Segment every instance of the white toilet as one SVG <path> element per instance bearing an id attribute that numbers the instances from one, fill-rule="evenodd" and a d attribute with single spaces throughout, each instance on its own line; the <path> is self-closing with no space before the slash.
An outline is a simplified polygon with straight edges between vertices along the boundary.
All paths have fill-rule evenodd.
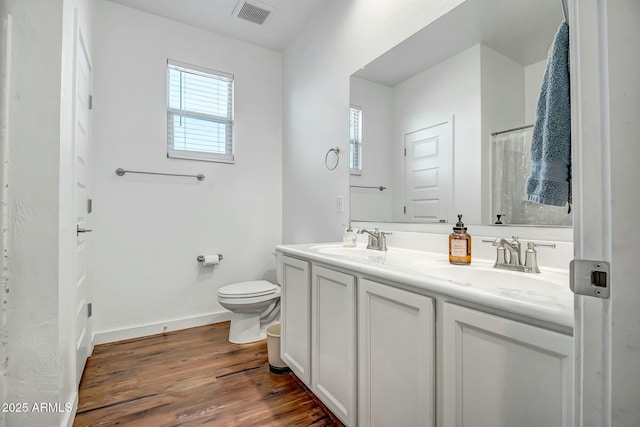
<path id="1" fill-rule="evenodd" d="M 230 342 L 238 344 L 248 343 L 266 339 L 265 328 L 279 319 L 281 290 L 280 286 L 264 280 L 234 283 L 223 287 L 218 290 L 218 302 L 232 313 L 229 337 Z"/>

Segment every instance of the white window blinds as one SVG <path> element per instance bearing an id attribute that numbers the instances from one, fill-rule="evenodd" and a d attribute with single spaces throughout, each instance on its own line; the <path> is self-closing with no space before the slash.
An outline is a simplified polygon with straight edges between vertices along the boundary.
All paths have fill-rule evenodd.
<path id="1" fill-rule="evenodd" d="M 361 107 L 351 106 L 350 109 L 350 172 L 353 174 L 360 174 L 362 169 L 362 111 Z"/>
<path id="2" fill-rule="evenodd" d="M 169 60 L 167 67 L 167 157 L 198 160 L 204 160 L 233 163 L 233 75 L 206 69 Z"/>

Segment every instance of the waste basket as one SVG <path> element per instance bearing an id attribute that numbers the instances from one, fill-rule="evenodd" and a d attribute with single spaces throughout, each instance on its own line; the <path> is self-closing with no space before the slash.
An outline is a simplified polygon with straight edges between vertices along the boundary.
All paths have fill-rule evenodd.
<path id="1" fill-rule="evenodd" d="M 285 364 L 281 358 L 281 349 L 280 345 L 281 331 L 281 323 L 274 323 L 266 328 L 268 359 L 270 371 L 277 374 L 285 374 L 291 372 L 290 368 Z"/>

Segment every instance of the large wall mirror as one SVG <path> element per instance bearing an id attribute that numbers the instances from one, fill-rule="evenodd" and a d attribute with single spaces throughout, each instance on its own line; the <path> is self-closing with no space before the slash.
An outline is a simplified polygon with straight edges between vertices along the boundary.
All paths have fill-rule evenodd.
<path id="1" fill-rule="evenodd" d="M 452 223 L 460 212 L 467 223 L 493 224 L 498 212 L 505 224 L 523 224 L 571 226 L 571 219 L 567 207 L 546 207 L 524 201 L 524 182 L 528 173 L 528 147 L 539 91 L 545 68 L 547 55 L 557 29 L 563 18 L 560 0 L 468 0 L 449 13 L 353 74 L 350 83 L 352 153 L 350 185 L 351 219 L 355 221 L 389 222 Z"/>

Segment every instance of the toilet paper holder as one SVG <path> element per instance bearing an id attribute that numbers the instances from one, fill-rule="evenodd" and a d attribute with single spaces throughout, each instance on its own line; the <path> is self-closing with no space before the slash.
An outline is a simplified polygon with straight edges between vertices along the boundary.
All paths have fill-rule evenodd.
<path id="1" fill-rule="evenodd" d="M 203 255 L 198 255 L 197 257 L 197 261 L 200 262 L 204 262 L 205 258 L 205 256 Z M 223 259 L 223 255 L 221 254 L 217 254 L 219 258 L 220 261 L 224 260 Z"/>

